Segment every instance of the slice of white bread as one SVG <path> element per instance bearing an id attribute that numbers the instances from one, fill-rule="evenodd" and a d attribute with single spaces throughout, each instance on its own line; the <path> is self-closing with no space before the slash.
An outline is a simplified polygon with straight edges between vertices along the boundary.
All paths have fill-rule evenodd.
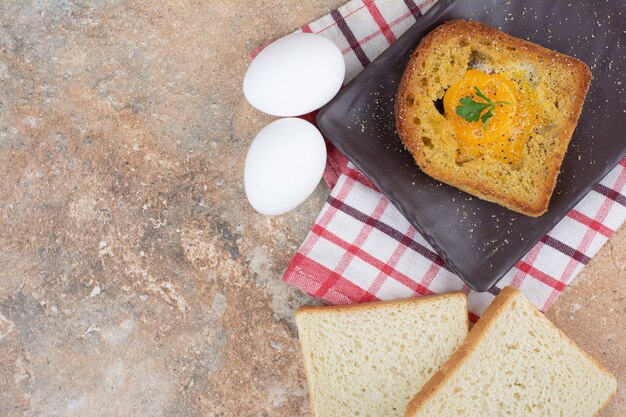
<path id="1" fill-rule="evenodd" d="M 461 346 L 411 401 L 406 408 L 405 417 L 484 417 L 499 416 L 522 417 L 538 416 L 553 417 L 591 417 L 597 414 L 616 392 L 616 379 L 612 374 L 569 339 L 534 307 L 520 291 L 512 287 L 505 287 L 491 304 Z"/>
<path id="2" fill-rule="evenodd" d="M 468 333 L 468 319 L 466 297 L 464 293 L 451 293 L 445 295 L 335 307 L 302 307 L 296 313 L 296 321 L 303 353 L 308 384 L 311 413 L 313 417 L 385 417 L 402 416 L 407 403 L 426 381 L 431 377 L 462 342 Z"/>

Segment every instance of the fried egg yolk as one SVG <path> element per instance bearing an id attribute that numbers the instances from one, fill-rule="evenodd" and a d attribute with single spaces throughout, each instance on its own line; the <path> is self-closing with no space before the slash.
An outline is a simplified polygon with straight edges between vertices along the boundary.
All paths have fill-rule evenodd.
<path id="1" fill-rule="evenodd" d="M 520 91 L 516 83 L 499 74 L 489 74 L 476 69 L 469 69 L 460 80 L 447 89 L 443 99 L 444 115 L 454 128 L 459 146 L 457 153 L 457 162 L 463 162 L 488 155 L 501 162 L 512 165 L 517 165 L 522 161 L 524 148 L 529 136 L 538 123 L 536 107 L 529 99 L 521 96 Z M 456 113 L 457 107 L 462 105 L 460 100 L 465 97 L 470 97 L 474 102 L 485 103 L 486 101 L 478 96 L 475 87 L 479 89 L 485 96 L 493 102 L 505 102 L 511 104 L 497 104 L 492 108 L 493 116 L 489 121 L 486 127 L 483 121 L 469 122 Z M 481 116 L 488 112 L 488 107 L 481 112 Z"/>

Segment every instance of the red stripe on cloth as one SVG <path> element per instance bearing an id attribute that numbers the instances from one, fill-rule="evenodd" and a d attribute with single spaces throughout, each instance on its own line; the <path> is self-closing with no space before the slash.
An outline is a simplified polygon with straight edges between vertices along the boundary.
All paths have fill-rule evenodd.
<path id="1" fill-rule="evenodd" d="M 328 278 L 332 275 L 333 271 L 301 253 L 296 253 L 293 260 L 288 267 L 283 279 L 286 282 L 299 288 L 310 295 L 314 295 Z M 366 291 L 346 279 L 342 284 L 343 295 L 352 303 L 357 301 L 367 296 Z M 325 301 L 332 302 L 335 301 L 324 297 Z"/>
<path id="2" fill-rule="evenodd" d="M 593 229 L 588 229 L 583 238 L 577 250 L 583 252 L 587 250 L 598 232 Z M 565 269 L 560 278 L 560 281 L 564 282 L 568 282 L 579 262 L 571 257 Z M 608 206 L 612 205 L 613 201 L 609 199 L 606 199 L 601 208 L 601 212 L 608 212 L 607 202 L 611 202 Z M 546 303 L 551 302 L 551 297 L 553 297 L 554 293 L 547 298 Z"/>
<path id="3" fill-rule="evenodd" d="M 365 241 L 373 229 L 373 227 L 365 223 L 362 227 L 353 243 L 345 247 L 346 251 L 331 275 L 330 279 L 326 280 L 320 288 L 315 294 L 316 297 L 323 297 L 330 288 L 334 286 L 345 271 L 354 257 L 359 252 L 363 252 L 360 248 L 362 247 Z M 379 201 L 373 212 L 371 217 L 374 219 L 379 219 L 390 202 L 386 198 L 382 197 Z M 315 233 L 329 240 L 326 235 L 333 236 L 324 229 L 317 225 L 314 225 L 313 229 L 317 229 L 318 227 L 323 230 L 319 233 Z"/>
<path id="4" fill-rule="evenodd" d="M 520 261 L 517 265 L 519 269 L 535 278 L 545 284 L 552 288 L 562 292 L 566 287 L 564 283 L 557 280 L 543 272 L 535 268 L 535 267 L 524 261 Z"/>
<path id="5" fill-rule="evenodd" d="M 349 205 L 337 198 L 329 197 L 327 202 L 339 210 L 349 215 L 362 223 L 371 225 L 373 227 L 402 244 L 405 242 L 405 235 L 394 228 L 379 220 L 371 217 L 357 209 Z M 445 263 L 437 253 L 413 240 L 408 241 L 408 247 L 425 258 L 445 268 L 451 272 L 454 272 Z"/>
<path id="6" fill-rule="evenodd" d="M 327 227 L 330 222 L 337 212 L 337 208 L 329 205 L 322 216 L 316 222 L 316 224 L 323 228 Z M 319 237 L 317 234 L 309 234 L 298 251 L 306 255 L 308 255 L 315 245 Z M 342 186 L 337 194 L 337 199 L 345 199 L 352 189 L 356 182 L 347 177 L 345 182 Z"/>
<path id="7" fill-rule="evenodd" d="M 406 287 L 414 291 L 415 294 L 420 295 L 430 295 L 435 293 L 430 289 L 415 281 L 409 277 L 405 275 L 394 269 L 391 272 L 390 277 L 392 278 Z"/>
<path id="8" fill-rule="evenodd" d="M 345 175 L 351 178 L 378 193 L 381 193 L 374 184 L 362 173 L 358 170 L 346 164 L 346 165 L 342 171 Z"/>
<path id="9" fill-rule="evenodd" d="M 355 256 L 374 267 L 382 271 L 386 264 L 365 251 L 346 241 L 331 232 L 316 225 L 314 225 L 311 230 L 312 233 L 319 234 L 321 238 L 325 239 L 348 252 L 350 252 Z M 423 295 L 428 295 L 433 293 L 429 289 L 393 268 L 388 268 L 389 276 L 413 291 L 418 294 Z"/>
<path id="10" fill-rule="evenodd" d="M 518 261 L 515 265 L 519 271 L 516 273 L 511 282 L 511 285 L 520 288 L 527 274 L 520 266 L 521 262 L 525 262 L 528 264 L 533 264 L 536 260 L 540 252 L 543 242 L 538 242 L 528 253 L 522 260 Z"/>
<path id="11" fill-rule="evenodd" d="M 334 305 L 351 304 L 358 303 L 358 300 L 354 301 L 347 297 L 343 294 L 336 290 L 335 288 L 331 288 L 326 294 L 323 299 L 325 301 L 330 305 Z M 341 282 L 343 280 L 343 279 L 339 281 Z"/>
<path id="12" fill-rule="evenodd" d="M 339 172 L 336 167 L 335 163 L 328 154 L 327 160 L 322 177 L 323 179 L 331 189 L 335 186 L 339 178 Z"/>
<path id="13" fill-rule="evenodd" d="M 429 287 L 434 279 L 441 268 L 441 265 L 437 264 L 438 263 L 433 263 L 426 272 L 426 273 L 420 283 L 426 287 Z"/>
<path id="14" fill-rule="evenodd" d="M 470 311 L 468 311 L 468 314 L 469 320 L 473 323 L 479 322 L 478 321 L 480 317 L 474 313 Z"/>
<path id="15" fill-rule="evenodd" d="M 273 42 L 274 41 L 269 41 L 259 46 L 248 53 L 248 58 L 250 61 L 254 60 L 259 53 L 265 48 Z"/>
<path id="16" fill-rule="evenodd" d="M 328 268 L 316 262 L 299 252 L 296 252 L 292 261 L 288 266 L 283 277 L 284 281 L 296 286 L 307 293 L 312 294 L 318 290 L 321 285 L 320 279 L 331 272 Z"/>
<path id="17" fill-rule="evenodd" d="M 309 24 L 305 24 L 305 25 L 301 27 L 301 31 L 304 33 L 313 33 L 313 32 Z"/>
<path id="18" fill-rule="evenodd" d="M 375 22 L 378 26 L 390 45 L 397 39 L 391 30 L 389 25 L 384 18 L 374 0 L 366 5 L 367 8 Z"/>
<path id="19" fill-rule="evenodd" d="M 359 42 L 360 45 L 364 45 L 373 39 L 381 35 L 383 31 L 378 30 L 361 39 Z M 414 15 L 411 13 L 406 13 L 388 24 L 390 28 L 405 20 L 409 18 Z M 342 54 L 346 54 L 350 52 L 351 48 L 349 47 L 342 50 Z"/>
<path id="20" fill-rule="evenodd" d="M 571 218 L 588 227 L 598 232 L 607 237 L 610 237 L 614 232 L 614 231 L 596 220 L 591 218 L 579 211 L 573 208 L 567 215 L 567 217 Z"/>
<path id="21" fill-rule="evenodd" d="M 338 27 L 350 46 L 350 47 L 363 67 L 365 67 L 371 62 L 362 48 L 361 45 L 354 35 L 351 29 L 346 22 L 344 18 L 338 10 L 333 10 L 330 14 L 335 21 L 337 23 Z"/>
<path id="22" fill-rule="evenodd" d="M 357 303 L 365 302 L 365 300 L 373 301 L 377 301 L 381 300 L 374 294 L 371 294 L 370 292 L 363 289 L 348 279 L 342 276 L 340 276 L 336 281 L 334 285 L 329 290 L 328 295 L 331 291 L 335 291 L 341 294 L 348 294 L 355 299 Z"/>
<path id="23" fill-rule="evenodd" d="M 395 249 L 387 263 L 386 267 L 380 271 L 368 289 L 368 293 L 372 295 L 372 299 L 365 299 L 362 301 L 373 301 L 375 297 L 387 278 L 390 274 L 387 272 L 392 272 L 396 265 L 402 257 L 408 247 L 408 246 L 415 236 L 416 232 L 411 226 L 405 234 L 405 236 L 403 244 L 397 245 Z"/>

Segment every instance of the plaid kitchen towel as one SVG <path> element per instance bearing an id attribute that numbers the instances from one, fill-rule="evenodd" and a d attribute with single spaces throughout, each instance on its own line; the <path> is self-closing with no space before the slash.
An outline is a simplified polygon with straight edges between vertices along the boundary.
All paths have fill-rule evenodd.
<path id="1" fill-rule="evenodd" d="M 622 160 L 581 202 L 516 264 L 496 286 L 483 293 L 474 292 L 454 274 L 432 248 L 383 195 L 337 150 L 329 146 L 328 162 L 324 177 L 333 190 L 305 240 L 287 269 L 283 280 L 332 305 L 398 298 L 459 290 L 467 293 L 471 319 L 475 322 L 485 308 L 504 286 L 513 285 L 521 289 L 539 309 L 544 312 L 626 219 L 626 159 Z M 301 28 L 302 32 L 318 33 L 331 39 L 342 50 L 346 63 L 346 84 L 374 59 L 434 4 L 436 0 L 378 0 L 360 1 L 353 0 L 322 18 Z M 251 52 L 251 58 L 257 54 L 260 49 Z M 313 114 L 306 118 L 314 122 Z"/>

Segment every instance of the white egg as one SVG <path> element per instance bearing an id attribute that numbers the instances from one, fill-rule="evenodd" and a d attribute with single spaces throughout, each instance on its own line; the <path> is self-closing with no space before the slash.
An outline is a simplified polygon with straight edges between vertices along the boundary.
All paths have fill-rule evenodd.
<path id="1" fill-rule="evenodd" d="M 285 213 L 300 205 L 314 190 L 322 177 L 326 160 L 326 147 L 321 133 L 310 123 L 304 120 L 295 118 L 287 118 L 274 121 L 261 130 L 254 139 L 248 151 L 245 163 L 244 182 L 246 195 L 254 209 L 263 214 L 276 215 Z"/>
<path id="2" fill-rule="evenodd" d="M 296 116 L 308 113 L 321 107 L 332 99 L 339 90 L 343 82 L 345 73 L 345 63 L 341 52 L 333 42 L 323 36 L 307 33 L 299 33 L 286 36 L 265 47 L 251 63 L 245 75 L 243 88 L 246 99 L 260 111 L 277 116 Z"/>

